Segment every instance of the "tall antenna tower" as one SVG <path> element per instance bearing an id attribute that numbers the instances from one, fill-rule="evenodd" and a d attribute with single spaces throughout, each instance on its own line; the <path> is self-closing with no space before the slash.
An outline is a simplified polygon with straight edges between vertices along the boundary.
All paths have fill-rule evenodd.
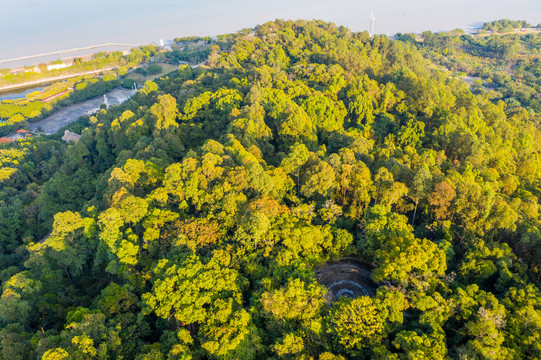
<path id="1" fill-rule="evenodd" d="M 373 8 L 370 17 L 370 28 L 369 33 L 370 37 L 372 37 L 374 36 L 375 22 L 376 19 L 374 15 Z"/>

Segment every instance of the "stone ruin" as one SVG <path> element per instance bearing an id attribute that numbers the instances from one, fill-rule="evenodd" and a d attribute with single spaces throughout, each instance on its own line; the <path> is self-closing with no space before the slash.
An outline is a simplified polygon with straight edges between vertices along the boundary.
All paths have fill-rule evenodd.
<path id="1" fill-rule="evenodd" d="M 75 142 L 80 139 L 81 135 L 74 133 L 68 130 L 65 130 L 63 137 L 62 135 L 62 140 L 65 142 L 69 143 L 70 142 Z"/>
<path id="2" fill-rule="evenodd" d="M 316 279 L 319 284 L 327 287 L 329 296 L 331 302 L 337 301 L 342 297 L 355 298 L 361 296 L 374 296 L 378 287 L 370 278 L 371 272 L 368 266 L 362 263 L 356 258 L 344 258 L 336 262 L 328 262 L 322 267 L 316 271 Z"/>

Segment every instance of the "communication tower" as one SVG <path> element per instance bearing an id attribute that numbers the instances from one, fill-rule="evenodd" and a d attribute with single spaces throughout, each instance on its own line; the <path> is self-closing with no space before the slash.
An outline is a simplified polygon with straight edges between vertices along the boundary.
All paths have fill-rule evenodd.
<path id="1" fill-rule="evenodd" d="M 373 8 L 370 17 L 370 26 L 369 33 L 370 37 L 372 37 L 374 36 L 375 22 L 376 19 L 374 15 Z"/>

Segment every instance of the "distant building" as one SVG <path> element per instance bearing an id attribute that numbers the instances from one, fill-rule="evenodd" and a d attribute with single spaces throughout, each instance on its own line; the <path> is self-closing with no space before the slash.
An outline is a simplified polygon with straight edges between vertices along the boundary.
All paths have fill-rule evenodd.
<path id="1" fill-rule="evenodd" d="M 0 140 L 0 144 L 13 142 L 14 140 L 11 139 L 6 137 L 1 137 Z"/>
<path id="2" fill-rule="evenodd" d="M 80 139 L 81 135 L 79 135 L 73 132 L 68 131 L 70 130 L 65 130 L 65 132 L 62 138 L 63 141 L 68 143 L 69 142 L 75 142 Z"/>
<path id="3" fill-rule="evenodd" d="M 21 138 L 25 138 L 31 135 L 31 134 L 28 130 L 22 129 L 20 129 L 16 131 L 16 135 L 17 133 L 20 137 Z"/>
<path id="4" fill-rule="evenodd" d="M 24 73 L 25 70 L 24 67 L 15 67 L 17 68 L 12 68 L 10 71 L 10 72 L 12 75 L 16 75 L 22 73 Z"/>

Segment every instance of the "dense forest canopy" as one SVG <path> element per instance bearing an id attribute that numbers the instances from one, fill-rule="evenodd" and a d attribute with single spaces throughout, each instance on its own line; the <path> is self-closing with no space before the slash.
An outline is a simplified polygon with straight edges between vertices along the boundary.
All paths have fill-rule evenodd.
<path id="1" fill-rule="evenodd" d="M 525 80 L 510 78 L 500 90 L 471 88 L 441 67 L 444 62 L 468 64 L 470 40 L 457 37 L 456 51 L 447 53 L 439 48 L 441 34 L 420 43 L 406 36 L 397 42 L 320 21 L 274 21 L 215 40 L 204 38 L 211 46 L 207 65 L 194 69 L 188 66 L 149 83 L 128 101 L 68 126 L 83 136 L 72 145 L 59 141 L 59 135 L 35 138 L 0 146 L 0 281 L 0 359 L 186 359 L 541 359 L 541 217 L 541 136 L 538 95 L 518 97 L 505 92 L 513 85 L 539 92 L 538 36 L 530 47 L 538 50 L 519 56 Z M 327 288 L 316 282 L 316 270 L 345 256 L 366 263 L 378 288 L 375 296 L 343 297 L 331 303 Z M 492 71 L 493 38 L 477 45 L 478 71 Z M 202 39 L 178 39 L 180 43 Z"/>

